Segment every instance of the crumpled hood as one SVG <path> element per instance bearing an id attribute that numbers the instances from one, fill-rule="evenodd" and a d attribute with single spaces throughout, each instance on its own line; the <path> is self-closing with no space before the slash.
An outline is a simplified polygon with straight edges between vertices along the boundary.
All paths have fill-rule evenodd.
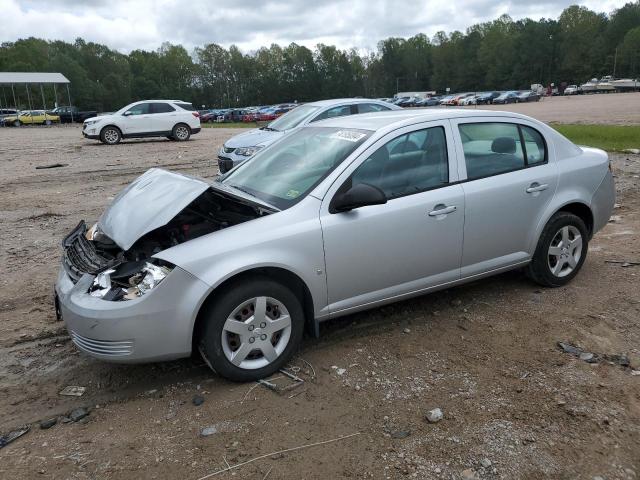
<path id="1" fill-rule="evenodd" d="M 208 189 L 210 185 L 204 181 L 197 178 L 171 172 L 158 168 L 152 168 L 139 177 L 118 194 L 99 219 L 98 224 L 99 229 L 125 251 L 129 249 L 142 236 L 165 225 L 170 221 L 188 205 Z"/>
<path id="2" fill-rule="evenodd" d="M 226 141 L 224 146 L 232 148 L 248 147 L 260 145 L 268 145 L 281 137 L 284 133 L 284 132 L 255 129 L 239 134 Z"/>

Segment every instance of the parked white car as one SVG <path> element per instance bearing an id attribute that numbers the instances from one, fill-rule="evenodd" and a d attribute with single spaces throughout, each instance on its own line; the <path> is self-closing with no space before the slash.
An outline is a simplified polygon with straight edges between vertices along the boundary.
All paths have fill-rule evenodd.
<path id="1" fill-rule="evenodd" d="M 114 113 L 90 118 L 84 121 L 82 134 L 86 138 L 99 140 L 104 143 L 112 145 L 120 142 L 122 138 L 165 137 L 177 141 L 187 141 L 192 134 L 198 133 L 201 129 L 199 114 L 190 103 L 178 100 L 146 100 L 130 104 Z"/>

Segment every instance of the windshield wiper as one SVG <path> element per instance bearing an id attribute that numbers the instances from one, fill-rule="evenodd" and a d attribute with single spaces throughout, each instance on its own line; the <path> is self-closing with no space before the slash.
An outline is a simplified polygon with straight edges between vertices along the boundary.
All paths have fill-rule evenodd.
<path id="1" fill-rule="evenodd" d="M 268 126 L 263 126 L 265 127 L 261 127 L 260 130 L 269 131 L 280 131 L 278 130 Z"/>
<path id="2" fill-rule="evenodd" d="M 255 198 L 260 198 L 258 197 L 247 190 L 237 185 L 233 184 L 225 184 L 233 188 L 251 196 Z"/>

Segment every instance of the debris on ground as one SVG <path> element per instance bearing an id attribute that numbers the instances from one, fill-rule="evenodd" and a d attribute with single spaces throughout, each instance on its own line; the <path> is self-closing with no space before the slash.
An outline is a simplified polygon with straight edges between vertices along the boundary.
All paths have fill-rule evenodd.
<path id="1" fill-rule="evenodd" d="M 430 423 L 436 423 L 443 419 L 443 413 L 440 408 L 436 408 L 432 410 L 431 410 L 426 414 L 426 418 L 429 422 Z"/>
<path id="2" fill-rule="evenodd" d="M 476 480 L 478 477 L 475 471 L 474 470 L 469 468 L 470 469 L 466 469 L 461 472 L 461 478 L 464 480 Z"/>
<path id="3" fill-rule="evenodd" d="M 492 462 L 488 458 L 484 458 L 480 460 L 480 463 L 483 468 L 488 468 L 492 466 Z"/>
<path id="4" fill-rule="evenodd" d="M 86 387 L 80 386 L 67 386 L 58 394 L 65 396 L 81 396 L 85 393 L 86 389 Z"/>
<path id="5" fill-rule="evenodd" d="M 37 166 L 36 165 L 35 169 L 48 169 L 64 167 L 68 166 L 68 164 L 64 163 L 55 163 L 53 164 Z"/>
<path id="6" fill-rule="evenodd" d="M 54 417 L 49 419 L 43 420 L 39 423 L 41 429 L 48 429 L 55 425 L 57 422 L 57 418 Z"/>
<path id="7" fill-rule="evenodd" d="M 262 379 L 258 380 L 258 383 L 278 393 L 282 393 L 304 384 L 304 380 L 295 374 L 301 370 L 297 367 L 295 369 L 291 369 L 296 373 L 292 373 L 286 369 L 280 369 L 279 372 L 283 375 L 266 379 Z M 276 382 L 285 378 L 285 382 Z"/>
<path id="8" fill-rule="evenodd" d="M 12 431 L 5 435 L 0 436 L 0 448 L 2 448 L 25 434 L 30 430 L 30 425 L 24 425 Z"/>
<path id="9" fill-rule="evenodd" d="M 600 361 L 604 361 L 624 367 L 630 367 L 630 360 L 626 354 L 600 354 L 586 351 L 581 348 L 566 342 L 558 342 L 557 344 L 560 349 L 567 353 L 577 357 L 582 360 L 588 363 L 599 363 Z"/>
<path id="10" fill-rule="evenodd" d="M 85 408 L 81 407 L 73 410 L 69 415 L 69 419 L 74 422 L 77 422 L 81 420 L 89 415 L 89 411 Z"/>
<path id="11" fill-rule="evenodd" d="M 618 264 L 622 267 L 627 268 L 625 267 L 640 266 L 640 262 L 638 261 L 634 261 L 614 260 L 605 260 L 605 263 L 612 264 Z"/>
<path id="12" fill-rule="evenodd" d="M 204 403 L 205 399 L 203 396 L 199 395 L 194 395 L 193 399 L 192 400 L 193 405 L 198 406 L 202 405 Z"/>
<path id="13" fill-rule="evenodd" d="M 404 328 L 403 333 L 408 334 L 412 333 L 410 332 L 412 331 L 408 328 Z"/>
<path id="14" fill-rule="evenodd" d="M 202 429 L 201 428 L 200 436 L 205 437 L 213 435 L 219 432 L 215 426 L 209 426 L 211 427 L 206 427 Z"/>

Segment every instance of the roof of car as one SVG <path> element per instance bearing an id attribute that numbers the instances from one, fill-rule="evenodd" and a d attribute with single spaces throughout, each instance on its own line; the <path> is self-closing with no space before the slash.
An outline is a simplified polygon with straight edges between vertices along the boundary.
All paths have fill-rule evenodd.
<path id="1" fill-rule="evenodd" d="M 387 103 L 376 99 L 362 98 L 341 98 L 339 99 L 330 99 L 307 103 L 306 105 L 320 106 L 321 107 L 335 105 L 345 103 L 378 103 L 382 104 Z"/>
<path id="2" fill-rule="evenodd" d="M 310 124 L 310 126 L 315 126 L 359 129 L 376 131 L 395 124 L 399 126 L 407 125 L 420 122 L 447 119 L 473 117 L 512 117 L 516 118 L 529 119 L 529 117 L 511 112 L 491 110 L 473 109 L 447 109 L 436 108 L 427 110 L 398 110 L 337 117 Z"/>

